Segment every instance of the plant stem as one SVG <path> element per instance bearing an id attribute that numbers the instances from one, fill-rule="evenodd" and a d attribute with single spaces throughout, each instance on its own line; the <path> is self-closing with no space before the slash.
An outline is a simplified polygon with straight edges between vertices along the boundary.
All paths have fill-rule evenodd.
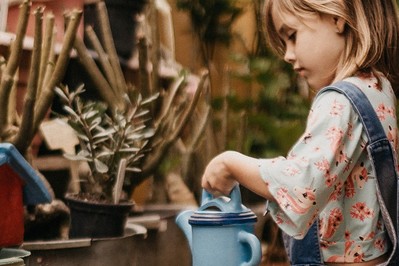
<path id="1" fill-rule="evenodd" d="M 34 117 L 33 132 L 36 132 L 40 124 L 43 120 L 47 114 L 48 110 L 52 103 L 54 95 L 54 88 L 59 84 L 62 79 L 64 75 L 66 70 L 75 38 L 82 14 L 83 11 L 75 10 L 71 13 L 69 22 L 66 30 L 62 48 L 57 60 L 54 70 L 54 72 L 51 77 L 47 84 L 44 84 L 43 90 L 40 96 L 39 101 L 35 109 Z"/>
<path id="2" fill-rule="evenodd" d="M 85 68 L 95 85 L 102 98 L 105 100 L 110 107 L 113 112 L 115 108 L 121 108 L 122 104 L 120 99 L 120 95 L 115 94 L 112 88 L 101 72 L 98 68 L 95 62 L 88 52 L 88 51 L 82 40 L 78 36 L 75 41 L 74 46 L 79 56 L 79 59 Z"/>
<path id="3" fill-rule="evenodd" d="M 30 0 L 25 0 L 20 6 L 20 10 L 16 32 L 16 38 L 11 45 L 11 52 L 5 69 L 1 76 L 0 89 L 0 105 L 2 109 L 0 113 L 0 138 L 4 133 L 7 128 L 8 112 L 8 107 L 10 92 L 13 85 L 13 80 L 18 66 L 20 61 L 21 53 L 23 46 L 23 40 L 26 32 L 31 4 Z"/>
<path id="4" fill-rule="evenodd" d="M 139 50 L 139 74 L 140 90 L 141 94 L 145 97 L 147 97 L 150 95 L 152 90 L 151 85 L 150 65 L 149 61 L 150 62 L 148 54 L 148 43 L 147 39 L 145 37 L 141 38 L 140 38 L 138 46 Z"/>
<path id="5" fill-rule="evenodd" d="M 87 35 L 88 39 L 96 52 L 98 56 L 98 59 L 101 65 L 108 82 L 109 82 L 111 88 L 114 94 L 118 94 L 116 77 L 114 76 L 112 65 L 110 64 L 108 55 L 107 55 L 102 46 L 100 41 L 91 26 L 87 26 L 85 31 L 86 35 Z"/>
<path id="6" fill-rule="evenodd" d="M 182 115 L 180 120 L 177 124 L 173 131 L 168 133 L 167 136 L 168 136 L 157 148 L 154 152 L 149 155 L 150 157 L 146 160 L 142 169 L 142 172 L 138 173 L 137 180 L 139 183 L 145 179 L 158 165 L 161 160 L 169 148 L 175 141 L 179 136 L 186 125 L 193 112 L 194 111 L 201 94 L 205 87 L 206 81 L 208 78 L 208 72 L 202 74 L 199 84 L 193 97 L 190 103 L 188 108 L 185 109 Z"/>
<path id="7" fill-rule="evenodd" d="M 45 84 L 45 76 L 48 63 L 50 61 L 51 51 L 53 51 L 54 33 L 54 27 L 55 19 L 53 14 L 47 14 L 45 20 L 45 28 L 44 39 L 42 47 L 42 55 L 40 61 L 40 72 L 39 77 L 37 94 L 38 96 L 40 95 L 43 84 Z"/>
<path id="8" fill-rule="evenodd" d="M 114 188 L 113 193 L 113 202 L 114 204 L 118 204 L 119 203 L 122 192 L 125 175 L 126 170 L 126 166 L 127 160 L 124 158 L 120 160 Z"/>
<path id="9" fill-rule="evenodd" d="M 27 92 L 25 96 L 23 108 L 21 124 L 17 135 L 13 144 L 24 155 L 29 146 L 33 137 L 31 134 L 35 134 L 31 130 L 33 123 L 33 118 L 34 108 L 36 100 L 37 89 L 39 77 L 42 40 L 42 31 L 43 17 L 44 7 L 39 7 L 34 11 L 35 17 L 35 24 L 34 43 L 30 68 L 29 74 L 29 78 L 27 86 Z"/>
<path id="10" fill-rule="evenodd" d="M 109 22 L 108 13 L 106 7 L 105 2 L 101 1 L 96 4 L 96 9 L 98 14 L 100 26 L 102 33 L 104 44 L 105 50 L 109 57 L 110 62 L 118 85 L 117 88 L 119 95 L 127 93 L 127 87 L 126 83 L 121 67 L 120 63 L 113 40 L 112 35 L 111 28 Z"/>

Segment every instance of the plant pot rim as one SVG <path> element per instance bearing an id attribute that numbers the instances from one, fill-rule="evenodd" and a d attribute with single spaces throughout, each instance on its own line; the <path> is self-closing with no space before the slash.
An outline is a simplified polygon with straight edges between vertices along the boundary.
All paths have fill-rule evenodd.
<path id="1" fill-rule="evenodd" d="M 144 226 L 137 224 L 127 223 L 125 227 L 125 231 L 123 235 L 119 237 L 94 238 L 77 238 L 63 239 L 40 241 L 27 241 L 22 244 L 23 248 L 29 251 L 44 250 L 52 250 L 69 249 L 91 247 L 96 242 L 104 242 L 123 239 L 135 237 L 141 237 L 146 238 L 148 230 Z"/>
<path id="2" fill-rule="evenodd" d="M 115 204 L 115 203 L 108 201 L 103 201 L 105 200 L 99 201 L 101 200 L 95 201 L 97 200 L 91 200 L 80 198 L 76 195 L 79 195 L 75 193 L 68 193 L 64 196 L 65 200 L 72 202 L 78 202 L 84 204 L 86 203 L 89 204 L 101 206 L 111 206 L 115 205 L 122 206 L 129 206 L 133 207 L 135 204 L 135 202 L 131 200 L 125 201 L 120 201 L 120 202 Z"/>

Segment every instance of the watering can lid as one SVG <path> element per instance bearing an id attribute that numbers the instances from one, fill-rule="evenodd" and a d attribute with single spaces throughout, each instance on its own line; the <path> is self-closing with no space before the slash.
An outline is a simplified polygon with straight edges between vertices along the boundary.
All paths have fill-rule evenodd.
<path id="1" fill-rule="evenodd" d="M 240 190 L 238 184 L 231 192 L 229 197 L 221 196 L 223 197 L 213 198 L 212 194 L 203 189 L 202 198 L 202 203 L 199 209 L 192 214 L 188 222 L 192 225 L 230 225 L 234 224 L 255 223 L 257 219 L 256 215 L 252 211 L 241 204 L 241 195 Z"/>

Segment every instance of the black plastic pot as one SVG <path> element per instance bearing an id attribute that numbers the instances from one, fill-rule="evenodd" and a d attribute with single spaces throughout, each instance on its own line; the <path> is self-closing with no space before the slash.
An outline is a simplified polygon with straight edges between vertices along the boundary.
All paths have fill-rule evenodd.
<path id="1" fill-rule="evenodd" d="M 127 218 L 134 204 L 131 202 L 125 202 L 118 204 L 99 203 L 80 200 L 67 195 L 65 198 L 66 202 L 70 209 L 71 219 L 70 231 L 69 234 L 70 238 L 96 238 L 119 237 L 123 235 Z"/>

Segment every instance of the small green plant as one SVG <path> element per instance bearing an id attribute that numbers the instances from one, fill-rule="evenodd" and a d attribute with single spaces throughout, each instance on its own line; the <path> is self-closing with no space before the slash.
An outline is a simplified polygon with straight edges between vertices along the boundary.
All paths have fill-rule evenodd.
<path id="1" fill-rule="evenodd" d="M 87 178 L 86 191 L 90 197 L 99 200 L 110 200 L 117 201 L 120 194 L 116 189 L 117 186 L 121 188 L 124 180 L 125 171 L 140 172 L 141 161 L 146 151 L 146 145 L 151 137 L 154 135 L 154 129 L 147 125 L 149 111 L 145 108 L 147 104 L 154 100 L 156 96 L 143 100 L 140 95 L 134 98 L 134 102 L 126 95 L 124 96 L 125 106 L 125 110 L 116 109 L 111 113 L 106 104 L 100 101 L 91 101 L 83 102 L 80 96 L 84 91 L 83 84 L 71 93 L 67 86 L 56 88 L 56 92 L 60 97 L 63 103 L 63 108 L 67 114 L 61 116 L 67 119 L 68 124 L 73 128 L 80 142 L 80 148 L 77 154 L 64 154 L 68 159 L 86 161 L 90 169 L 90 173 Z"/>

